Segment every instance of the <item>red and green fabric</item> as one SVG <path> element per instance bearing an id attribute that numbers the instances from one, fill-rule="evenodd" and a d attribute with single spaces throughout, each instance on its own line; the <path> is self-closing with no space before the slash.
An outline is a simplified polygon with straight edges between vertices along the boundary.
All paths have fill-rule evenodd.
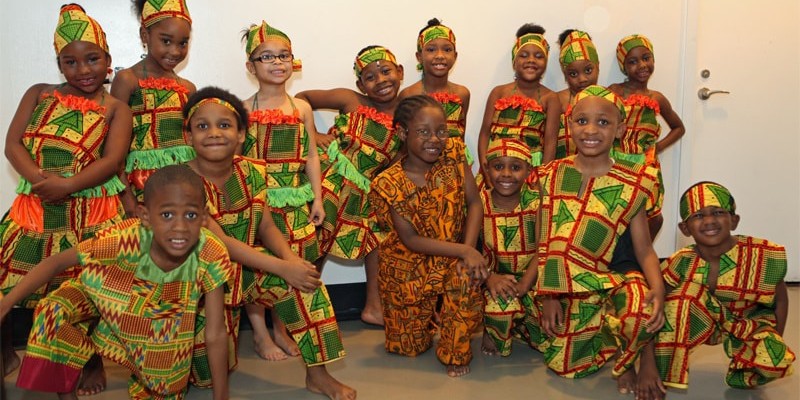
<path id="1" fill-rule="evenodd" d="M 655 152 L 655 145 L 660 135 L 661 128 L 657 118 L 660 113 L 660 108 L 658 102 L 651 97 L 639 94 L 633 94 L 622 100 L 625 106 L 626 114 L 625 122 L 627 127 L 625 132 L 621 138 L 616 140 L 615 147 L 620 151 L 624 153 L 637 154 L 646 154 L 648 162 L 652 165 L 657 165 L 657 158 Z"/>
<path id="2" fill-rule="evenodd" d="M 57 24 L 54 35 L 54 47 L 57 55 L 69 44 L 75 41 L 82 41 L 95 44 L 109 54 L 109 48 L 107 42 L 105 33 L 99 23 L 85 13 L 84 9 L 80 5 L 74 4 L 68 4 L 61 7 Z"/>
<path id="3" fill-rule="evenodd" d="M 541 164 L 543 152 L 543 146 L 545 123 L 545 114 L 541 105 L 534 99 L 517 94 L 497 100 L 494 105 L 494 111 L 490 128 L 490 140 L 501 138 L 512 138 L 521 140 L 530 148 L 532 165 L 537 166 Z"/>
<path id="4" fill-rule="evenodd" d="M 575 61 L 587 60 L 593 63 L 595 67 L 599 65 L 599 57 L 595 46 L 590 37 L 586 32 L 575 30 L 568 34 L 563 43 L 560 50 L 559 59 L 562 70 Z"/>
<path id="5" fill-rule="evenodd" d="M 434 256 L 411 251 L 401 241 L 391 218 L 392 210 L 411 225 L 420 236 L 453 242 L 463 242 L 466 226 L 466 199 L 464 191 L 464 163 L 445 152 L 427 174 L 425 187 L 419 187 L 408 178 L 402 167 L 402 159 L 394 163 L 374 179 L 369 198 L 380 225 L 388 227 L 388 233 L 379 246 L 379 265 L 378 280 L 384 313 L 386 351 L 412 357 L 427 350 L 432 346 L 433 334 L 429 329 L 438 298 L 442 297 L 440 337 L 436 350 L 437 357 L 444 365 L 468 365 L 472 357 L 469 338 L 480 322 L 483 305 L 480 291 L 471 289 L 469 276 L 456 273 L 457 258 Z"/>
<path id="6" fill-rule="evenodd" d="M 320 233 L 320 243 L 323 254 L 328 254 L 347 259 L 360 259 L 377 247 L 379 230 L 375 224 L 368 198 L 371 180 L 388 165 L 400 149 L 400 143 L 392 126 L 392 117 L 369 107 L 359 106 L 356 111 L 337 116 L 329 134 L 336 138 L 328 148 L 322 162 L 322 199 L 326 215 Z"/>
<path id="7" fill-rule="evenodd" d="M 182 265 L 166 273 L 154 263 L 149 254 L 153 238 L 152 232 L 136 219 L 130 219 L 101 232 L 94 238 L 81 242 L 77 247 L 83 269 L 78 278 L 69 281 L 40 302 L 36 310 L 25 356 L 16 386 L 31 390 L 54 392 L 73 392 L 78 383 L 83 366 L 94 353 L 121 365 L 130 371 L 129 391 L 132 398 L 181 399 L 186 392 L 192 360 L 196 317 L 203 295 L 223 285 L 237 270 L 230 262 L 224 245 L 208 230 L 201 229 L 199 242 Z M 87 336 L 85 320 L 100 318 L 97 327 Z"/>
<path id="8" fill-rule="evenodd" d="M 16 190 L 17 195 L 9 211 L 0 222 L 0 291 L 7 293 L 44 258 L 74 246 L 82 240 L 88 239 L 98 231 L 120 221 L 123 213 L 119 195 L 125 187 L 117 176 L 113 175 L 105 183 L 73 193 L 63 201 L 55 203 L 45 203 L 31 191 L 32 183 L 21 176 Z M 101 157 L 108 127 L 103 107 L 86 98 L 54 92 L 43 96 L 34 110 L 22 138 L 22 143 L 37 166 L 46 173 L 66 177 L 78 174 Z M 38 300 L 66 280 L 77 276 L 81 268 L 75 267 L 66 270 L 20 303 L 22 307 L 33 308 Z"/>
<path id="9" fill-rule="evenodd" d="M 148 28 L 165 19 L 170 18 L 177 18 L 185 20 L 191 25 L 192 21 L 185 0 L 146 0 L 143 6 L 141 16 L 141 22 L 144 27 Z"/>
<path id="10" fill-rule="evenodd" d="M 637 34 L 632 34 L 621 39 L 616 50 L 616 56 L 619 67 L 624 76 L 626 73 L 624 66 L 624 62 L 627 55 L 631 50 L 637 47 L 644 47 L 652 53 L 653 53 L 653 46 L 651 41 L 645 36 Z"/>
<path id="11" fill-rule="evenodd" d="M 463 105 L 461 98 L 454 94 L 447 92 L 435 92 L 428 95 L 441 103 L 445 113 L 447 129 L 451 138 L 464 144 L 464 157 L 468 164 L 472 164 L 474 159 L 468 148 L 464 143 L 465 133 L 465 120 L 462 119 Z"/>
<path id="12" fill-rule="evenodd" d="M 182 164 L 195 158 L 195 152 L 187 143 L 184 131 L 182 110 L 188 99 L 189 90 L 174 79 L 149 77 L 138 81 L 138 86 L 131 94 L 128 103 L 133 115 L 133 135 L 126 163 L 126 171 L 133 193 L 139 203 L 143 203 L 143 188 L 148 177 L 158 169 L 170 165 Z"/>
<path id="13" fill-rule="evenodd" d="M 511 52 L 512 63 L 514 62 L 520 50 L 524 47 L 528 45 L 532 45 L 540 49 L 544 54 L 544 58 L 547 59 L 548 57 L 550 47 L 547 41 L 543 35 L 534 33 L 527 33 L 517 38 Z"/>
<path id="14" fill-rule="evenodd" d="M 747 236 L 736 236 L 736 244 L 720 257 L 717 284 L 713 294 L 707 289 L 710 264 L 699 256 L 694 245 L 681 249 L 662 263 L 662 272 L 667 285 L 674 288 L 668 295 L 665 304 L 666 323 L 656 339 L 656 359 L 662 379 L 666 385 L 682 388 L 688 387 L 688 372 L 689 354 L 700 344 L 723 344 L 726 354 L 731 359 L 725 380 L 728 385 L 737 388 L 752 388 L 791 374 L 795 355 L 775 328 L 776 323 L 775 306 L 776 286 L 784 280 L 787 269 L 787 261 L 784 247 L 763 239 Z"/>
<path id="15" fill-rule="evenodd" d="M 705 181 L 696 184 L 692 186 L 683 193 L 679 201 L 679 207 L 681 220 L 685 221 L 692 215 L 706 207 L 719 207 L 731 213 L 735 213 L 736 209 L 735 201 L 729 190 L 723 186 L 713 182 Z"/>
<path id="16" fill-rule="evenodd" d="M 560 114 L 560 118 L 559 129 L 556 146 L 556 152 L 555 159 L 560 159 L 577 154 L 577 148 L 574 142 L 573 142 L 565 114 Z"/>

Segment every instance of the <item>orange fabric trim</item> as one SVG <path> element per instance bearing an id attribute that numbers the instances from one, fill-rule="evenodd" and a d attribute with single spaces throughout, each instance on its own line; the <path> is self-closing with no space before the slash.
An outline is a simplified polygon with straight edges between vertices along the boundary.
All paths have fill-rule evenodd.
<path id="1" fill-rule="evenodd" d="M 97 225 L 119 215 L 119 207 L 120 203 L 119 196 L 114 195 L 105 197 L 89 198 L 86 199 L 88 213 L 86 226 L 92 226 Z"/>
<path id="2" fill-rule="evenodd" d="M 543 109 L 539 103 L 534 99 L 519 95 L 514 95 L 502 98 L 497 100 L 494 106 L 496 110 L 502 110 L 510 108 L 520 108 L 526 111 L 530 110 L 532 111 L 543 112 Z"/>
<path id="3" fill-rule="evenodd" d="M 28 195 L 20 194 L 15 199 L 12 204 L 9 214 L 10 218 L 17 224 L 25 229 L 40 233 L 44 233 L 43 214 L 43 209 L 40 197 L 33 195 Z"/>
<path id="4" fill-rule="evenodd" d="M 187 88 L 179 84 L 176 80 L 168 78 L 163 78 L 148 77 L 148 78 L 139 80 L 139 86 L 144 89 L 155 89 L 170 90 L 176 93 L 181 94 L 187 94 L 188 96 L 189 91 Z"/>

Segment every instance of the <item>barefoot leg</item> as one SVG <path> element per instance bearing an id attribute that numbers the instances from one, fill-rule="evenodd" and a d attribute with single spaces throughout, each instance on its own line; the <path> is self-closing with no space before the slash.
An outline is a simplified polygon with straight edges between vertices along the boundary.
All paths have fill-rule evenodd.
<path id="1" fill-rule="evenodd" d="M 0 339 L 0 345 L 2 353 L 2 365 L 0 365 L 3 369 L 3 377 L 7 376 L 19 367 L 20 363 L 20 358 L 16 353 L 12 345 L 13 325 L 11 319 L 8 315 L 5 321 L 0 327 L 0 335 L 3 335 Z"/>
<path id="2" fill-rule="evenodd" d="M 384 326 L 382 307 L 380 300 L 378 282 L 378 270 L 379 264 L 378 251 L 373 249 L 365 258 L 366 286 L 366 294 L 365 305 L 361 315 L 362 321 L 368 324 Z"/>
<path id="3" fill-rule="evenodd" d="M 81 374 L 81 378 L 77 387 L 76 394 L 79 396 L 89 396 L 97 394 L 106 389 L 106 378 L 102 358 L 95 353 L 84 366 Z"/>
<path id="4" fill-rule="evenodd" d="M 656 364 L 654 350 L 654 344 L 652 340 L 641 350 L 640 361 L 640 369 L 637 375 L 637 389 L 636 396 L 637 400 L 660 400 L 664 398 L 666 393 L 666 389 L 661 380 Z"/>
<path id="5" fill-rule="evenodd" d="M 299 356 L 301 354 L 296 342 L 290 335 L 284 322 L 279 317 L 274 307 L 271 311 L 271 316 L 273 324 L 273 334 L 275 338 L 275 342 L 282 350 L 286 355 L 293 357 Z"/>
<path id="6" fill-rule="evenodd" d="M 493 356 L 498 355 L 498 351 L 494 341 L 488 333 L 484 330 L 481 348 L 482 353 L 486 355 Z"/>
<path id="7" fill-rule="evenodd" d="M 356 391 L 352 388 L 342 383 L 331 376 L 324 365 L 307 367 L 306 386 L 308 390 L 314 393 L 326 395 L 329 399 L 340 400 L 350 400 L 356 398 Z"/>
<path id="8" fill-rule="evenodd" d="M 617 378 L 617 384 L 618 392 L 622 394 L 634 394 L 636 391 L 636 386 L 635 388 L 637 378 L 635 370 L 633 366 L 632 366 Z"/>
<path id="9" fill-rule="evenodd" d="M 253 329 L 253 339 L 255 352 L 262 358 L 269 361 L 278 361 L 288 359 L 287 355 L 272 339 L 267 328 L 265 318 L 265 307 L 255 304 L 246 304 L 245 307 L 249 320 Z"/>
<path id="10" fill-rule="evenodd" d="M 470 369 L 469 365 L 448 365 L 447 368 L 447 375 L 451 377 L 458 377 L 463 376 L 469 373 Z"/>

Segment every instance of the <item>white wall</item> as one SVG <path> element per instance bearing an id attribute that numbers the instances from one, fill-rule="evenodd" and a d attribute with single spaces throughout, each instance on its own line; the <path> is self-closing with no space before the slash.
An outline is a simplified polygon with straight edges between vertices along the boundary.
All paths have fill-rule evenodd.
<path id="1" fill-rule="evenodd" d="M 682 1 L 602 1 L 494 0 L 488 8 L 487 2 L 450 0 L 428 1 L 415 0 L 377 4 L 354 0 L 327 1 L 299 0 L 280 2 L 257 0 L 188 0 L 194 23 L 190 53 L 178 72 L 199 86 L 216 85 L 230 90 L 246 98 L 258 88 L 244 68 L 245 56 L 240 38 L 243 29 L 264 19 L 292 37 L 294 54 L 303 61 L 303 72 L 295 74 L 289 87 L 291 93 L 311 88 L 355 87 L 351 64 L 358 50 L 369 44 L 381 44 L 391 49 L 405 68 L 407 85 L 419 80 L 414 57 L 417 33 L 431 17 L 438 17 L 456 32 L 459 60 L 451 75 L 451 80 L 467 86 L 473 94 L 467 125 L 467 142 L 475 154 L 478 127 L 488 93 L 494 86 L 511 81 L 510 51 L 516 29 L 525 22 L 537 22 L 547 29 L 546 37 L 551 44 L 551 57 L 543 83 L 554 91 L 566 87 L 558 65 L 557 36 L 565 28 L 588 30 L 597 45 L 601 61 L 600 83 L 605 85 L 623 80 L 615 59 L 615 48 L 619 39 L 631 33 L 645 34 L 653 40 L 658 68 L 650 83 L 650 87 L 663 92 L 680 114 L 681 72 L 685 7 Z M 29 86 L 38 82 L 59 82 L 61 78 L 56 67 L 52 44 L 54 27 L 62 1 L 4 2 L 0 3 L 0 14 L 5 17 L 0 29 L 0 133 L 3 138 L 20 97 Z M 80 3 L 106 30 L 115 67 L 127 67 L 139 60 L 142 49 L 138 36 L 138 22 L 128 1 L 85 0 Z M 656 251 L 663 256 L 671 254 L 675 246 L 674 228 L 677 220 L 678 145 L 661 156 L 667 190 L 664 228 L 656 243 Z M 0 162 L 0 209 L 7 210 L 13 199 L 17 175 L 4 158 Z M 363 270 L 357 266 L 341 266 L 329 263 L 323 276 L 328 284 L 363 281 Z M 321 112 L 317 119 L 318 129 L 324 131 L 332 123 L 333 113 Z"/>

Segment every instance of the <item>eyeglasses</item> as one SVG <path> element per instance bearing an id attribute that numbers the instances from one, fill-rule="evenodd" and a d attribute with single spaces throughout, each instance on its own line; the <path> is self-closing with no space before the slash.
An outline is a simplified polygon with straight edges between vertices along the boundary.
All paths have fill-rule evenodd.
<path id="1" fill-rule="evenodd" d="M 251 62 L 273 63 L 276 58 L 281 62 L 291 62 L 293 59 L 293 54 L 289 53 L 282 53 L 277 55 L 273 54 L 265 53 L 250 59 Z"/>
<path id="2" fill-rule="evenodd" d="M 449 136 L 449 132 L 445 129 L 438 130 L 433 132 L 427 129 L 419 129 L 415 131 L 419 137 L 424 140 L 429 140 L 435 135 L 438 139 L 443 140 L 447 139 Z"/>

